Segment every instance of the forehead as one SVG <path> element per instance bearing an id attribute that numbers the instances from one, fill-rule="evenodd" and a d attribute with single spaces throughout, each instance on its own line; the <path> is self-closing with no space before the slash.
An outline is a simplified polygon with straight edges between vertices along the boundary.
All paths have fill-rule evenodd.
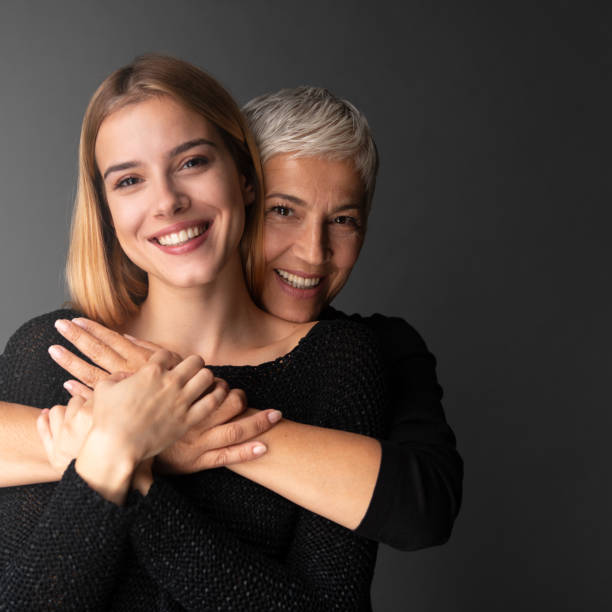
<path id="1" fill-rule="evenodd" d="M 340 204 L 353 203 L 357 205 L 362 205 L 364 201 L 365 191 L 362 179 L 356 170 L 351 160 L 332 160 L 320 157 L 294 157 L 290 152 L 272 156 L 263 166 L 266 194 L 278 192 L 296 197 L 308 204 L 316 205 L 317 203 L 332 204 Z"/>
<path id="2" fill-rule="evenodd" d="M 110 114 L 101 124 L 95 143 L 95 154 L 97 163 L 101 166 L 106 162 L 117 161 L 124 159 L 141 159 L 143 155 L 166 151 L 185 141 L 199 137 L 217 141 L 218 137 L 217 130 L 206 118 L 167 96 L 161 96 L 130 104 Z"/>

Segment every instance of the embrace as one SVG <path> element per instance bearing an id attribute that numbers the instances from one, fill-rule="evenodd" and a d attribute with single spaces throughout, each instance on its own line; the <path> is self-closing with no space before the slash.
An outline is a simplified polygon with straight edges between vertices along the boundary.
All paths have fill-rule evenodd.
<path id="1" fill-rule="evenodd" d="M 110 74 L 94 93 L 83 119 L 79 152 L 79 175 L 67 267 L 71 306 L 27 321 L 10 339 L 0 360 L 0 509 L 4 525 L 0 538 L 0 610 L 370 610 L 370 586 L 379 541 L 406 551 L 441 544 L 448 539 L 461 502 L 462 463 L 443 413 L 434 359 L 416 331 L 402 319 L 344 314 L 329 306 L 348 279 L 363 244 L 376 181 L 378 154 L 365 117 L 352 105 L 321 88 L 303 87 L 257 97 L 240 110 L 225 88 L 199 68 L 174 58 L 149 54 Z"/>

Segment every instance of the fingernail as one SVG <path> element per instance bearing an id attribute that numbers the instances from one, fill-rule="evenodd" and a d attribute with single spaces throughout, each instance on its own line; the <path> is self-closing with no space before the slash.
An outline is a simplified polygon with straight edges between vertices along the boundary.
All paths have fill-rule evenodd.
<path id="1" fill-rule="evenodd" d="M 268 420 L 272 423 L 276 423 L 281 420 L 282 416 L 282 412 L 277 410 L 268 413 Z"/>
<path id="2" fill-rule="evenodd" d="M 61 332 L 67 332 L 69 328 L 68 322 L 63 319 L 59 319 L 55 321 L 55 327 Z"/>
<path id="3" fill-rule="evenodd" d="M 48 351 L 52 357 L 56 358 L 60 358 L 62 355 L 62 348 L 57 345 L 53 345 L 48 348 Z"/>
<path id="4" fill-rule="evenodd" d="M 253 454 L 257 456 L 264 454 L 267 450 L 266 446 L 262 444 L 256 444 L 252 449 Z"/>
<path id="5" fill-rule="evenodd" d="M 84 328 L 85 326 L 85 324 L 83 320 L 79 318 L 75 318 L 71 320 L 72 322 L 80 327 Z"/>
<path id="6" fill-rule="evenodd" d="M 71 391 L 73 386 L 71 381 L 67 381 L 63 383 L 63 386 L 66 390 Z"/>

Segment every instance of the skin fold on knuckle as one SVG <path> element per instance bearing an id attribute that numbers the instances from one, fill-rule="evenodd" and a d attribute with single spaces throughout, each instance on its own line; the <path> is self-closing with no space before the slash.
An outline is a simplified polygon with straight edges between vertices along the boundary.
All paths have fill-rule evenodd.
<path id="1" fill-rule="evenodd" d="M 226 445 L 230 445 L 235 444 L 243 439 L 244 434 L 244 430 L 242 426 L 238 423 L 229 423 L 227 427 L 225 434 L 225 439 Z"/>
<path id="2" fill-rule="evenodd" d="M 213 467 L 220 467 L 228 465 L 229 457 L 229 452 L 225 449 L 221 449 L 217 451 L 216 450 L 214 458 Z"/>

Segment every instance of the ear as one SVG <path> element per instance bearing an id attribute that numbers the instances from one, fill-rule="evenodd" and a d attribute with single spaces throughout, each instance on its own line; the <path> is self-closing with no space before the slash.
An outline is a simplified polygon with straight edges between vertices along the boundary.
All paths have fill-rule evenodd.
<path id="1" fill-rule="evenodd" d="M 252 183 L 248 182 L 245 176 L 241 175 L 241 188 L 245 205 L 247 206 L 252 204 L 255 200 L 255 191 L 254 187 Z"/>

